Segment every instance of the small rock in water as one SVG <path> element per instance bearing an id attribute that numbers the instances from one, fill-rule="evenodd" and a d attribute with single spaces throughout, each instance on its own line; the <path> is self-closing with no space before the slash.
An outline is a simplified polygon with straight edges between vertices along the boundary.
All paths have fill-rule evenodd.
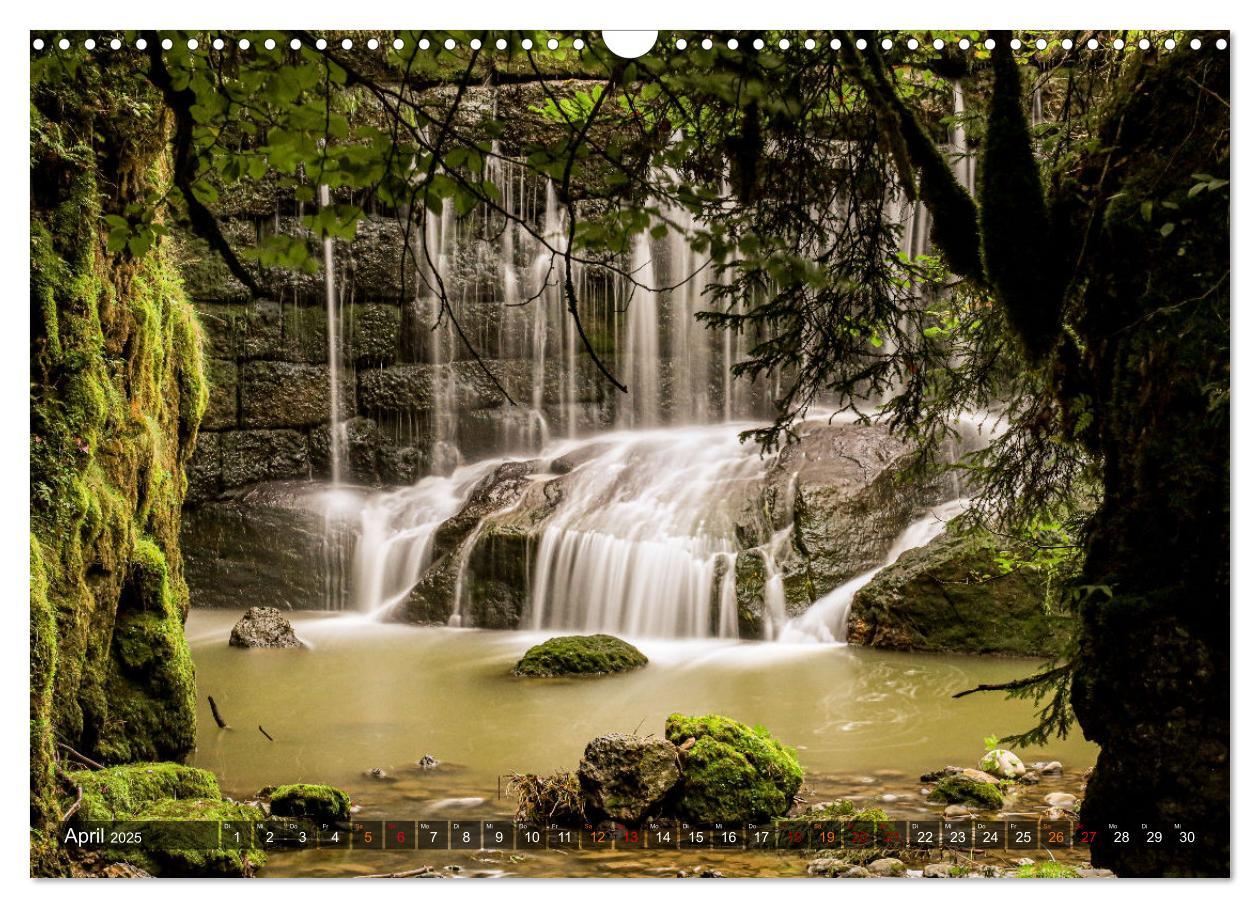
<path id="1" fill-rule="evenodd" d="M 380 768 L 372 768 L 366 773 L 369 777 L 377 779 L 383 779 L 387 777 L 386 772 Z"/>
<path id="2" fill-rule="evenodd" d="M 1053 792 L 1044 796 L 1043 801 L 1050 806 L 1060 808 L 1069 809 L 1075 807 L 1077 800 L 1076 796 L 1067 792 Z"/>
<path id="3" fill-rule="evenodd" d="M 950 804 L 945 807 L 943 815 L 945 819 L 966 819 L 975 815 L 967 806 L 960 804 Z"/>
<path id="4" fill-rule="evenodd" d="M 843 878 L 868 878 L 874 876 L 871 870 L 862 866 L 855 866 L 842 874 Z"/>
<path id="5" fill-rule="evenodd" d="M 1050 807 L 1043 815 L 1043 819 L 1047 821 L 1055 821 L 1062 820 L 1065 815 L 1063 810 L 1058 807 Z"/>
<path id="6" fill-rule="evenodd" d="M 1017 778 L 1017 782 L 1021 784 L 1028 785 L 1038 784 L 1041 780 L 1041 775 L 1035 770 L 1028 770 Z"/>
<path id="7" fill-rule="evenodd" d="M 1062 763 L 1059 761 L 1051 761 L 1046 763 L 1040 768 L 1040 772 L 1044 774 L 1061 774 L 1063 770 Z"/>
<path id="8" fill-rule="evenodd" d="M 306 646 L 296 635 L 291 625 L 278 609 L 270 607 L 252 607 L 242 617 L 232 629 L 228 645 L 244 648 L 300 648 Z"/>
<path id="9" fill-rule="evenodd" d="M 872 874 L 884 877 L 902 877 L 906 875 L 907 869 L 906 864 L 897 858 L 888 857 L 875 860 L 868 864 L 866 869 Z"/>
<path id="10" fill-rule="evenodd" d="M 949 878 L 951 874 L 952 865 L 947 863 L 935 863 L 926 865 L 923 869 L 923 876 L 926 878 Z"/>
<path id="11" fill-rule="evenodd" d="M 435 768 L 439 765 L 439 761 L 431 755 L 426 754 L 417 761 L 417 767 L 426 770 L 430 770 Z"/>
<path id="12" fill-rule="evenodd" d="M 1026 772 L 1023 762 L 1012 751 L 1001 749 L 994 749 L 985 754 L 981 760 L 979 766 L 981 770 L 1006 778 L 1014 778 Z"/>
<path id="13" fill-rule="evenodd" d="M 807 875 L 812 876 L 833 878 L 843 876 L 853 868 L 853 864 L 834 858 L 820 858 L 810 862 L 806 869 Z"/>
<path id="14" fill-rule="evenodd" d="M 890 803 L 900 799 L 899 795 L 892 793 L 885 793 L 880 796 L 879 800 Z"/>

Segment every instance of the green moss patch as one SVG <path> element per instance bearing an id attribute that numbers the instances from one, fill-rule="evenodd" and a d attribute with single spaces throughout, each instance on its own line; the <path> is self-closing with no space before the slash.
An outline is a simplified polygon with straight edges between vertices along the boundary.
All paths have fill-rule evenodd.
<path id="1" fill-rule="evenodd" d="M 131 817 L 149 802 L 170 799 L 217 799 L 222 796 L 214 775 L 205 770 L 168 762 L 123 765 L 102 770 L 87 770 L 70 773 L 70 779 L 83 791 L 83 802 L 79 812 L 80 818 L 88 820 L 109 820 Z"/>
<path id="2" fill-rule="evenodd" d="M 634 646 L 611 635 L 597 634 L 588 636 L 565 636 L 552 638 L 529 649 L 515 667 L 514 675 L 535 677 L 551 677 L 573 675 L 594 675 L 630 671 L 648 664 L 648 658 Z"/>
<path id="3" fill-rule="evenodd" d="M 268 855 L 261 849 L 248 847 L 227 847 L 221 830 L 219 848 L 204 848 L 205 827 L 190 827 L 187 842 L 181 842 L 179 836 L 169 824 L 176 821 L 194 823 L 256 823 L 264 819 L 263 812 L 255 806 L 216 799 L 198 798 L 194 799 L 169 799 L 150 802 L 129 818 L 141 831 L 149 820 L 161 824 L 159 835 L 145 836 L 146 840 L 160 847 L 147 846 L 143 851 L 129 851 L 116 855 L 117 859 L 128 860 L 155 875 L 197 877 L 232 877 L 253 876 L 265 863 Z"/>
<path id="4" fill-rule="evenodd" d="M 794 751 L 776 740 L 765 729 L 753 728 L 723 716 L 711 715 L 692 717 L 675 714 L 666 719 L 666 736 L 672 743 L 686 748 L 682 758 L 683 780 L 676 810 L 680 818 L 701 823 L 743 821 L 753 822 L 766 821 L 786 814 L 803 780 L 803 773 Z"/>
<path id="5" fill-rule="evenodd" d="M 1043 861 L 1020 867 L 1016 874 L 1017 878 L 1080 878 L 1081 874 L 1073 867 L 1054 861 Z"/>
<path id="6" fill-rule="evenodd" d="M 932 803 L 961 804 L 989 810 L 997 810 L 1003 806 L 1004 798 L 1002 791 L 997 785 L 973 779 L 961 774 L 956 774 L 941 778 L 926 799 Z"/>
<path id="7" fill-rule="evenodd" d="M 271 815 L 285 817 L 302 817 L 330 821 L 350 819 L 350 799 L 345 792 L 332 786 L 309 784 L 281 785 L 270 792 Z"/>

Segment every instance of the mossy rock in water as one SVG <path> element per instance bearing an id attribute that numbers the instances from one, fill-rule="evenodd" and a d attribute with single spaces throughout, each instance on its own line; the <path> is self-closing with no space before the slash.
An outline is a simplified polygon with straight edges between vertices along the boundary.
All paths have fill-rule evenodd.
<path id="1" fill-rule="evenodd" d="M 344 791 L 328 785 L 306 784 L 291 784 L 277 787 L 270 792 L 271 815 L 285 817 L 301 817 L 332 821 L 350 819 L 350 799 Z"/>
<path id="2" fill-rule="evenodd" d="M 683 779 L 677 805 L 677 814 L 683 819 L 701 823 L 742 821 L 761 822 L 786 814 L 802 782 L 803 774 L 794 751 L 776 740 L 764 729 L 750 727 L 731 719 L 716 715 L 693 717 L 674 714 L 667 719 L 666 736 L 672 743 L 685 748 L 682 761 Z"/>
<path id="3" fill-rule="evenodd" d="M 573 675 L 595 675 L 629 671 L 648 664 L 648 658 L 634 646 L 611 635 L 597 634 L 588 636 L 565 636 L 552 638 L 529 649 L 515 667 L 514 674 L 521 676 L 550 677 Z"/>
<path id="4" fill-rule="evenodd" d="M 208 771 L 169 762 L 131 764 L 96 770 L 75 771 L 68 775 L 84 794 L 78 815 L 81 819 L 97 821 L 130 817 L 150 802 L 171 799 L 218 799 L 222 795 L 215 777 Z"/>
<path id="5" fill-rule="evenodd" d="M 1017 655 L 1040 655 L 1056 653 L 1071 632 L 1072 618 L 1047 608 L 1046 578 L 1028 566 L 1011 572 L 1001 564 L 999 539 L 987 531 L 969 528 L 956 518 L 942 534 L 920 548 L 910 549 L 855 594 L 848 617 L 847 642 L 870 646 L 914 651 Z"/>
<path id="6" fill-rule="evenodd" d="M 935 803 L 962 804 L 990 810 L 1000 809 L 1004 802 L 1004 796 L 998 785 L 978 780 L 959 773 L 941 778 L 928 796 L 928 801 Z"/>
<path id="7" fill-rule="evenodd" d="M 1071 866 L 1054 861 L 1043 861 L 1033 864 L 1021 866 L 1015 875 L 1019 878 L 1081 878 L 1081 873 Z"/>

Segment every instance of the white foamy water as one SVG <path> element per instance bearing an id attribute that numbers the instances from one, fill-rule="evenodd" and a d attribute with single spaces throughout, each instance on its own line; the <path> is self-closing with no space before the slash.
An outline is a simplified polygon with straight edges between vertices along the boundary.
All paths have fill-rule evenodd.
<path id="1" fill-rule="evenodd" d="M 881 564 L 864 573 L 852 578 L 818 600 L 803 613 L 786 624 L 778 635 L 778 641 L 790 643 L 814 642 L 827 643 L 845 641 L 848 612 L 856 593 L 873 579 L 878 572 L 893 563 L 905 552 L 925 545 L 945 530 L 948 521 L 966 510 L 969 503 L 967 499 L 957 499 L 932 508 L 928 514 L 911 523 L 895 541 Z"/>

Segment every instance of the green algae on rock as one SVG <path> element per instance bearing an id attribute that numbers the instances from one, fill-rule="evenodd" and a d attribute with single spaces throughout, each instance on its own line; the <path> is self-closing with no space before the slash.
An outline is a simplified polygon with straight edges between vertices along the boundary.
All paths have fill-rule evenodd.
<path id="1" fill-rule="evenodd" d="M 712 715 L 693 717 L 674 714 L 667 718 L 666 739 L 684 749 L 682 762 L 683 778 L 677 804 L 679 818 L 702 823 L 739 821 L 762 822 L 786 814 L 803 780 L 803 773 L 794 751 L 776 740 L 764 729 L 750 727 L 727 717 Z"/>
<path id="2" fill-rule="evenodd" d="M 344 791 L 329 785 L 307 784 L 291 784 L 277 787 L 270 791 L 270 807 L 272 816 L 309 818 L 317 820 L 336 821 L 350 819 L 350 799 Z"/>
<path id="3" fill-rule="evenodd" d="M 513 673 L 519 676 L 550 677 L 577 675 L 597 675 L 629 671 L 646 665 L 649 659 L 631 644 L 607 634 L 596 634 L 587 636 L 564 636 L 552 638 L 529 649 L 516 665 Z"/>

